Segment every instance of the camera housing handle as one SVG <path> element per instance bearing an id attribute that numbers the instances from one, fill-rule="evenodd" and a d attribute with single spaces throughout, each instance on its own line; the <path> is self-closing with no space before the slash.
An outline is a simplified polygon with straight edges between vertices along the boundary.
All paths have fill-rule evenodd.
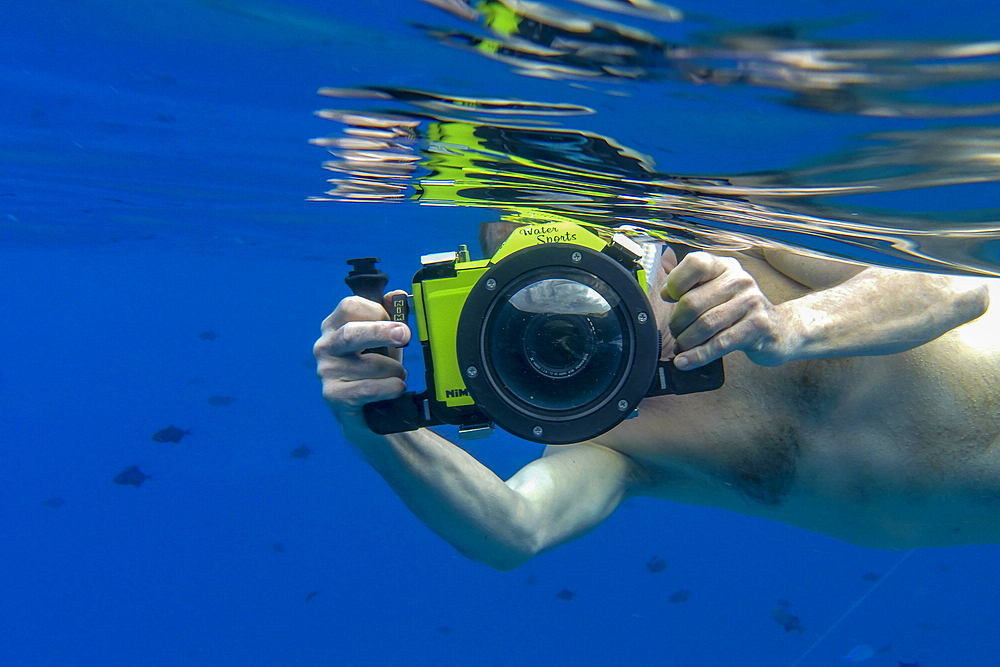
<path id="1" fill-rule="evenodd" d="M 352 269 L 344 281 L 355 295 L 362 297 L 381 304 L 385 287 L 388 282 L 388 275 L 382 272 L 375 266 L 381 259 L 374 257 L 365 257 L 346 260 Z"/>
<path id="2" fill-rule="evenodd" d="M 366 422 L 372 431 L 382 435 L 442 424 L 443 422 L 432 417 L 427 409 L 426 393 L 407 392 L 395 399 L 367 404 L 362 408 Z M 353 294 L 382 305 L 385 287 L 389 278 L 387 274 L 379 270 L 375 265 L 381 260 L 376 257 L 365 257 L 346 260 L 352 268 L 344 280 Z M 406 323 L 408 314 L 407 299 L 406 295 L 397 295 L 393 297 L 389 314 L 392 321 Z M 389 356 L 388 347 L 379 347 L 364 351 Z"/>
<path id="3" fill-rule="evenodd" d="M 388 282 L 388 275 L 380 271 L 375 265 L 381 260 L 376 257 L 366 257 L 346 260 L 352 269 L 345 278 L 344 281 L 351 290 L 353 294 L 382 305 L 385 286 Z M 366 351 L 388 356 L 388 347 L 380 347 L 367 350 Z"/>

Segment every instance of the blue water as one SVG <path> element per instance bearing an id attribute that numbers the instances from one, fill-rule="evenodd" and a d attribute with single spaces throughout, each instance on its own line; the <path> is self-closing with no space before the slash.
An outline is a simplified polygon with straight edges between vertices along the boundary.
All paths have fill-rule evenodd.
<path id="1" fill-rule="evenodd" d="M 327 104 L 314 93 L 320 86 L 387 85 L 590 104 L 600 112 L 575 124 L 652 154 L 663 169 L 707 174 L 779 168 L 850 147 L 857 135 L 881 129 L 917 129 L 934 123 L 826 115 L 774 106 L 764 91 L 729 88 L 688 90 L 676 83 L 632 87 L 629 99 L 513 75 L 500 64 L 439 46 L 408 24 L 454 24 L 454 19 L 423 3 L 401 0 L 346 3 L 131 0 L 40 0 L 5 5 L 0 23 L 0 523 L 0 666 L 315 665 L 791 665 L 864 595 L 871 593 L 801 661 L 802 665 L 834 665 L 861 643 L 876 649 L 870 665 L 990 665 L 998 651 L 996 546 L 919 550 L 883 579 L 904 554 L 865 549 L 785 526 L 714 510 L 641 499 L 631 501 L 595 532 L 507 574 L 467 561 L 418 523 L 344 441 L 321 399 L 310 352 L 320 321 L 346 292 L 342 282 L 346 258 L 377 253 L 396 284 L 404 285 L 419 255 L 475 241 L 476 223 L 491 216 L 473 209 L 304 201 L 325 190 L 324 151 L 306 142 L 332 130 L 311 112 Z M 740 24 L 858 17 L 832 33 L 843 39 L 995 39 L 1000 10 L 986 2 L 919 3 L 806 2 L 713 2 L 712 13 Z M 537 455 L 538 447 L 501 435 L 472 445 L 471 451 L 504 476 Z M 785 602 L 807 631 L 785 633 L 771 616 Z M 154 443 L 151 434 L 171 424 L 192 431 L 178 443 Z M 151 477 L 138 488 L 111 483 L 130 464 Z M 656 555 L 667 569 L 653 574 L 644 566 Z M 682 39 L 682 27 L 667 26 L 664 38 Z M 678 590 L 693 591 L 684 603 L 667 601 Z M 420 377 L 417 355 L 409 355 L 410 376 Z M 289 453 L 305 444 L 312 452 L 304 460 Z M 232 396 L 230 405 L 211 405 L 212 396 Z"/>

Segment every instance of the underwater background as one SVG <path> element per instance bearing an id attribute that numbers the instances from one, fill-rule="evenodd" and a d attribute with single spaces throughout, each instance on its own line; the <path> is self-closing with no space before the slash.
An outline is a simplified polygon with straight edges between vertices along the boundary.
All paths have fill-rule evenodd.
<path id="1" fill-rule="evenodd" d="M 321 398 L 310 350 L 323 318 L 345 294 L 346 258 L 378 254 L 395 287 L 405 287 L 423 254 L 475 244 L 478 223 L 528 211 L 597 219 L 606 214 L 704 244 L 771 241 L 889 265 L 971 273 L 998 272 L 998 31 L 1000 6 L 981 1 L 931 2 L 816 0 L 678 6 L 684 18 L 651 4 L 586 6 L 569 2 L 524 6 L 545 39 L 584 16 L 600 16 L 589 43 L 558 59 L 514 39 L 497 45 L 485 2 L 470 17 L 418 0 L 340 2 L 205 0 L 40 0 L 4 5 L 0 28 L 0 666 L 496 665 L 991 665 L 1000 648 L 996 546 L 891 552 L 866 549 L 775 523 L 710 509 L 636 498 L 590 535 L 505 574 L 468 561 L 416 521 L 343 439 Z M 456 125 L 505 129 L 503 142 L 475 148 L 469 191 L 443 196 L 418 179 L 457 168 L 434 156 L 463 154 L 452 133 Z M 540 447 L 501 434 L 465 445 L 503 477 L 538 455 Z M 385 118 L 414 131 L 406 141 L 372 152 L 340 140 Z M 409 350 L 410 378 L 421 378 L 419 355 Z M 763 230 L 755 215 L 787 221 Z M 518 121 L 482 110 L 484 99 Z M 535 129 L 559 127 L 544 143 Z M 625 214 L 619 202 L 642 196 Z M 850 83 L 828 78 L 848 70 Z"/>

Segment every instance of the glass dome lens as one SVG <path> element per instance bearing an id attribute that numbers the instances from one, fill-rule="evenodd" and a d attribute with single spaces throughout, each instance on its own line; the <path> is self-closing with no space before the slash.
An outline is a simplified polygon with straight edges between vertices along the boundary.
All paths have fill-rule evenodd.
<path id="1" fill-rule="evenodd" d="M 485 329 L 486 358 L 501 392 L 536 408 L 561 411 L 582 409 L 608 393 L 617 383 L 628 354 L 629 322 L 616 294 L 603 280 L 583 271 L 564 269 L 557 278 L 549 271 L 533 271 L 514 282 L 488 314 Z"/>

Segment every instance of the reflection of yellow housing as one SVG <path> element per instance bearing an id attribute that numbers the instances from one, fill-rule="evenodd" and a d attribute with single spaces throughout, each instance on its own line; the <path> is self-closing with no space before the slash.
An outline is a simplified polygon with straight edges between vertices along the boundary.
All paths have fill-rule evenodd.
<path id="1" fill-rule="evenodd" d="M 456 253 L 444 253 L 423 257 L 424 267 L 414 276 L 413 291 L 418 333 L 424 352 L 425 364 L 434 374 L 435 400 L 449 407 L 469 406 L 475 403 L 468 393 L 456 355 L 457 329 L 460 315 L 472 288 L 493 264 L 525 248 L 550 243 L 574 244 L 602 252 L 610 243 L 595 231 L 573 223 L 561 222 L 538 222 L 517 228 L 491 259 L 470 261 L 468 250 L 464 246 Z M 645 285 L 645 273 L 640 270 L 637 279 L 638 284 Z"/>

